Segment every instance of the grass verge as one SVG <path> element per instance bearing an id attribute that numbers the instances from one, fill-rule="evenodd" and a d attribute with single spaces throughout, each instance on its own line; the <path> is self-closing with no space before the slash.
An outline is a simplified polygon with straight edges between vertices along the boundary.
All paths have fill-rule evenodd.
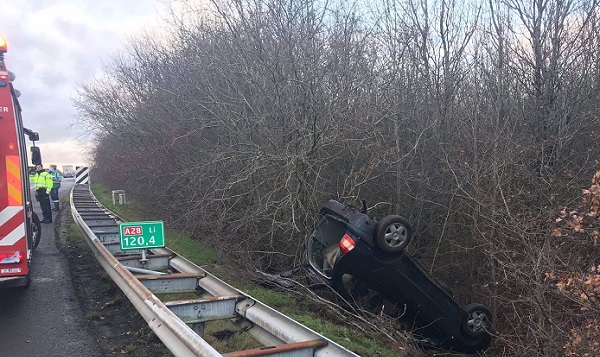
<path id="1" fill-rule="evenodd" d="M 393 357 L 399 356 L 399 351 L 383 345 L 373 338 L 336 322 L 331 322 L 324 320 L 322 315 L 317 314 L 320 309 L 311 309 L 307 301 L 297 294 L 276 291 L 264 288 L 247 281 L 237 281 L 231 274 L 225 277 L 221 272 L 227 272 L 226 268 L 214 264 L 218 256 L 214 249 L 180 232 L 172 231 L 166 226 L 166 243 L 169 248 L 181 254 L 191 261 L 198 265 L 204 265 L 211 264 L 211 273 L 227 281 L 232 285 L 241 289 L 247 294 L 267 305 L 277 310 L 319 333 L 362 356 L 370 356 Z M 257 347 L 254 342 L 249 341 L 247 335 L 237 333 L 235 326 L 224 320 L 207 323 L 205 330 L 205 339 L 218 350 L 222 353 Z M 96 198 L 107 208 L 128 221 L 134 221 L 155 220 L 156 217 L 146 217 L 136 209 L 135 202 L 130 201 L 125 205 L 112 205 L 111 191 L 101 184 L 93 183 L 91 187 Z M 223 331 L 230 331 L 231 335 L 225 341 L 214 337 Z"/>

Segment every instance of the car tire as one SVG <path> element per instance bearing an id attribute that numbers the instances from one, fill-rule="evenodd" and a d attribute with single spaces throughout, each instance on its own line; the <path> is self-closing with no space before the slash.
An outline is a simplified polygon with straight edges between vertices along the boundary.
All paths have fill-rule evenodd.
<path id="1" fill-rule="evenodd" d="M 32 248 L 35 249 L 39 244 L 41 236 L 41 223 L 38 216 L 34 211 L 32 214 L 32 221 L 31 225 L 32 233 Z"/>
<path id="2" fill-rule="evenodd" d="M 26 279 L 25 285 L 23 286 L 25 289 L 30 287 L 32 280 L 31 278 L 31 274 L 27 274 Z"/>
<path id="3" fill-rule="evenodd" d="M 376 241 L 379 248 L 383 251 L 389 253 L 401 253 L 409 243 L 412 236 L 412 229 L 407 220 L 400 216 L 396 215 L 389 215 L 380 220 L 377 224 L 376 231 Z"/>
<path id="4" fill-rule="evenodd" d="M 480 338 L 489 335 L 492 325 L 492 314 L 490 310 L 483 305 L 479 304 L 470 304 L 465 307 L 467 313 L 467 317 L 463 324 L 463 330 L 467 336 L 476 338 Z"/>

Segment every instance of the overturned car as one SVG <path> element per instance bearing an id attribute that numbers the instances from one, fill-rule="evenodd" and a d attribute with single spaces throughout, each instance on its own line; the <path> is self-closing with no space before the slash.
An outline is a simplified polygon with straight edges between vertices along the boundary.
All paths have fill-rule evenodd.
<path id="1" fill-rule="evenodd" d="M 308 258 L 311 269 L 323 279 L 348 302 L 375 313 L 385 313 L 401 319 L 417 334 L 426 338 L 439 347 L 461 352 L 472 353 L 488 348 L 491 340 L 490 332 L 492 320 L 491 312 L 483 305 L 471 304 L 464 307 L 454 299 L 452 295 L 426 272 L 404 249 L 410 241 L 412 233 L 409 223 L 401 216 L 387 216 L 378 221 L 366 215 L 366 208 L 360 211 L 353 207 L 331 200 L 320 209 L 321 217 L 309 239 Z"/>

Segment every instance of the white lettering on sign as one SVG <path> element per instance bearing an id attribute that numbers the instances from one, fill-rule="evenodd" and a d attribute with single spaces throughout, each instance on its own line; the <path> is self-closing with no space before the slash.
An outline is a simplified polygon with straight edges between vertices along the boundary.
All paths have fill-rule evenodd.
<path id="1" fill-rule="evenodd" d="M 7 107 L 0 107 L 0 112 L 8 112 L 9 110 L 9 108 Z"/>
<path id="2" fill-rule="evenodd" d="M 127 236 L 141 235 L 142 233 L 142 227 L 140 226 L 132 226 L 128 227 L 124 227 L 124 235 Z"/>

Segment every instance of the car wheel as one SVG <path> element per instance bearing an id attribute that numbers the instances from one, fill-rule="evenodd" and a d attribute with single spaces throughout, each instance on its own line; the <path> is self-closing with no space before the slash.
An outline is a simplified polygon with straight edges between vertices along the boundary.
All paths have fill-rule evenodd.
<path id="1" fill-rule="evenodd" d="M 39 244 L 41 236 L 41 223 L 39 219 L 39 218 L 35 212 L 33 212 L 32 215 L 32 221 L 31 225 L 32 233 L 32 246 L 34 250 Z"/>
<path id="2" fill-rule="evenodd" d="M 412 230 L 407 220 L 400 216 L 395 215 L 391 215 L 385 217 L 378 222 L 376 230 L 376 242 L 380 249 L 388 253 L 401 253 L 411 240 Z"/>
<path id="3" fill-rule="evenodd" d="M 492 315 L 489 309 L 483 305 L 479 304 L 471 304 L 466 306 L 467 318 L 464 323 L 463 328 L 464 332 L 469 336 L 479 338 L 488 335 L 490 330 L 492 326 Z"/>

